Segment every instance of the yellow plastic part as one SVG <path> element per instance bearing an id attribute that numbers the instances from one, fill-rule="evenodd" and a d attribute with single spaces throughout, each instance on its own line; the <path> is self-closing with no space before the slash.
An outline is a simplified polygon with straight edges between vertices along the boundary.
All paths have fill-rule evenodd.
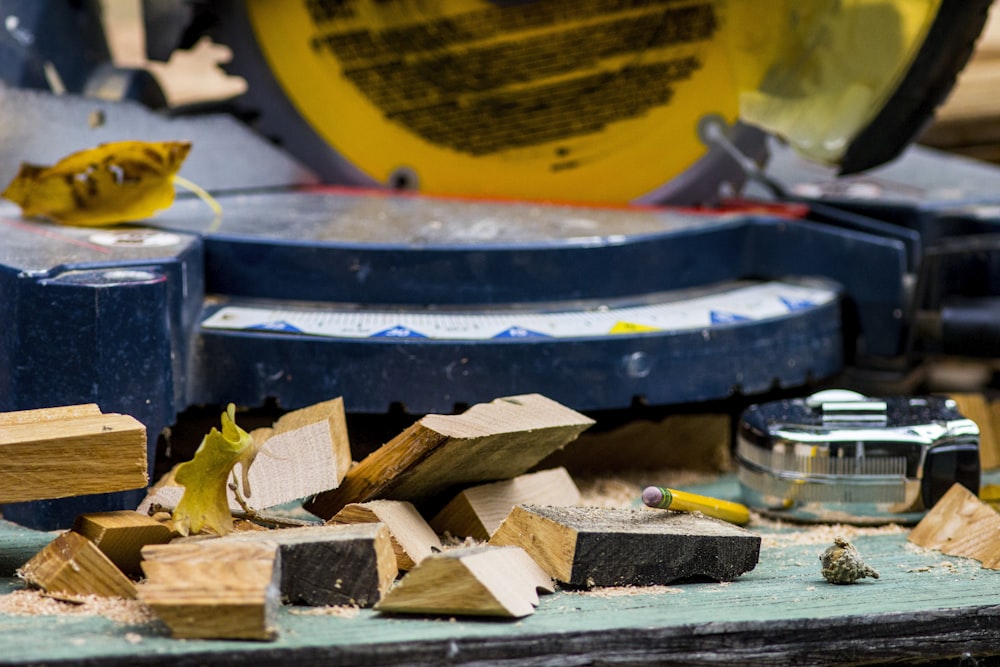
<path id="1" fill-rule="evenodd" d="M 598 1 L 551 0 L 503 5 L 482 0 L 314 2 L 249 0 L 247 14 L 269 67 L 301 115 L 330 146 L 374 180 L 391 186 L 405 180 L 427 193 L 626 203 L 654 191 L 691 168 L 707 151 L 697 132 L 699 120 L 711 114 L 733 124 L 738 117 L 786 138 L 810 157 L 834 163 L 897 87 L 935 17 L 940 0 L 690 0 L 611 3 Z"/>

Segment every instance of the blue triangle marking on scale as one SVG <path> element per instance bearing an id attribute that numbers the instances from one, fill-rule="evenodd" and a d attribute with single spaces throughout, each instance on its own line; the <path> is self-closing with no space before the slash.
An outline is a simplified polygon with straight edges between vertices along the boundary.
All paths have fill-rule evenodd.
<path id="1" fill-rule="evenodd" d="M 492 337 L 496 339 L 523 338 L 547 338 L 551 337 L 550 335 L 536 331 L 517 326 L 512 326 Z"/>
<path id="2" fill-rule="evenodd" d="M 397 338 L 427 338 L 427 336 L 402 325 L 397 325 L 371 335 L 372 338 L 380 337 Z"/>
<path id="3" fill-rule="evenodd" d="M 750 321 L 751 318 L 731 312 L 719 311 L 712 310 L 710 313 L 710 319 L 713 324 L 725 324 L 737 322 Z"/>
<path id="4" fill-rule="evenodd" d="M 283 320 L 274 321 L 257 324 L 247 327 L 248 330 L 271 331 L 278 332 L 301 333 L 301 329 Z"/>
<path id="5" fill-rule="evenodd" d="M 789 311 L 795 311 L 808 309 L 816 306 L 816 303 L 807 299 L 793 299 L 786 297 L 779 297 L 780 301 L 784 304 Z"/>

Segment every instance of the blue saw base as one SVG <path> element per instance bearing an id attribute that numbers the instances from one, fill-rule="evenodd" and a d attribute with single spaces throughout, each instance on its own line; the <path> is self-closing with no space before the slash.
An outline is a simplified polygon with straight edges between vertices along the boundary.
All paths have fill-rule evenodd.
<path id="1" fill-rule="evenodd" d="M 903 340 L 907 243 L 897 238 L 809 219 L 801 209 L 735 210 L 607 209 L 520 203 L 501 203 L 336 191 L 278 192 L 218 198 L 225 212 L 220 229 L 206 234 L 211 215 L 198 200 L 183 200 L 147 225 L 94 230 L 21 220 L 15 207 L 0 204 L 0 316 L 7 324 L 0 335 L 0 411 L 96 401 L 103 410 L 133 414 L 148 426 L 151 462 L 157 437 L 187 406 L 233 402 L 249 408 L 273 400 L 285 410 L 342 395 L 348 412 L 380 413 L 399 403 L 412 413 L 444 412 L 511 393 L 540 392 L 581 411 L 626 408 L 638 399 L 652 405 L 687 403 L 799 386 L 836 373 L 856 350 L 889 357 L 899 354 Z M 37 527 L 65 526 L 80 511 L 135 506 L 142 491 L 90 499 L 77 498 L 6 506 L 4 516 Z M 269 312 L 260 321 L 239 318 Z"/>

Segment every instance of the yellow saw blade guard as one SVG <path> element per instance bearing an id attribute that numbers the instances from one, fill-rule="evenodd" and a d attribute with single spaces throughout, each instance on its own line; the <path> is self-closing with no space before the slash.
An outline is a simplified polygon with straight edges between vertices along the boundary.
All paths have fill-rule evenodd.
<path id="1" fill-rule="evenodd" d="M 250 0 L 246 7 L 255 38 L 276 80 L 300 115 L 329 146 L 377 183 L 440 194 L 615 203 L 637 201 L 686 172 L 709 151 L 698 132 L 699 121 L 709 116 L 753 124 L 785 139 L 809 157 L 835 164 L 851 140 L 875 116 L 906 73 L 936 15 L 941 0 L 683 0 L 621 2 L 553 0 L 522 2 L 383 0 L 329 2 Z"/>

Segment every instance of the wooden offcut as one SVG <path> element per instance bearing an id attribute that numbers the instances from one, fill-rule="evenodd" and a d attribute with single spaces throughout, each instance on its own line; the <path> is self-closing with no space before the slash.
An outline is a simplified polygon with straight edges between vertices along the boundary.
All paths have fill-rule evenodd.
<path id="1" fill-rule="evenodd" d="M 479 546 L 456 549 L 436 554 L 426 558 L 396 584 L 375 608 L 381 612 L 414 614 L 488 616 L 518 618 L 532 614 L 539 601 L 538 590 L 553 592 L 554 588 L 548 575 L 520 548 Z"/>
<path id="2" fill-rule="evenodd" d="M 388 530 L 381 524 L 362 524 L 358 525 L 333 525 L 252 532 L 234 533 L 216 541 L 220 543 L 272 543 L 277 545 L 280 553 L 281 569 L 280 587 L 282 598 L 290 603 L 313 606 L 339 606 L 346 605 L 368 607 L 380 600 L 398 575 L 398 571 Z"/>
<path id="3" fill-rule="evenodd" d="M 431 527 L 438 532 L 460 537 L 470 537 L 483 541 L 487 541 L 515 506 L 523 504 L 561 506 L 572 506 L 580 501 L 580 493 L 566 469 L 562 467 L 519 476 L 513 479 L 468 488 L 462 491 L 445 506 L 430 522 Z"/>
<path id="4" fill-rule="evenodd" d="M 729 581 L 754 568 L 758 562 L 761 538 L 749 531 L 726 522 L 701 515 L 663 510 L 616 509 L 580 507 L 517 506 L 494 533 L 489 544 L 501 546 L 520 546 L 553 578 L 568 585 L 581 587 L 608 586 L 642 586 L 660 584 L 696 577 L 720 581 Z"/>
<path id="5" fill-rule="evenodd" d="M 981 467 L 985 470 L 991 470 L 1000 467 L 1000 444 L 997 440 L 997 435 L 994 420 L 994 413 L 984 394 L 971 393 L 950 393 L 948 397 L 956 402 L 959 411 L 962 415 L 976 423 L 980 432 L 979 447 Z"/>
<path id="6" fill-rule="evenodd" d="M 141 488 L 147 485 L 147 440 L 145 426 L 131 416 L 119 414 L 102 414 L 95 404 L 0 413 L 0 503 L 59 498 L 88 494 L 105 493 Z"/>
<path id="7" fill-rule="evenodd" d="M 263 510 L 304 498 L 336 487 L 343 479 L 352 463 L 343 401 L 340 397 L 286 413 L 269 428 L 254 429 L 250 435 L 260 450 L 248 471 L 249 493 L 243 498 L 251 510 Z M 136 510 L 148 514 L 151 508 L 174 509 L 185 489 L 176 483 L 171 472 L 155 485 Z M 236 512 L 243 509 L 231 488 L 228 494 L 230 510 Z M 237 479 L 242 479 L 242 463 L 236 463 L 233 473 Z"/>
<path id="8" fill-rule="evenodd" d="M 949 555 L 968 557 L 980 561 L 985 568 L 1000 569 L 1000 514 L 962 485 L 956 483 L 948 491 L 910 532 L 908 540 L 919 546 L 937 550 Z"/>
<path id="9" fill-rule="evenodd" d="M 418 500 L 439 494 L 452 487 L 512 478 L 526 472 L 541 460 L 574 439 L 594 421 L 552 400 L 537 394 L 498 398 L 490 403 L 474 405 L 461 415 L 427 415 L 367 457 L 351 470 L 338 488 L 318 495 L 305 508 L 327 520 L 348 504 L 378 499 Z"/>
<path id="10" fill-rule="evenodd" d="M 92 542 L 126 575 L 137 577 L 141 575 L 141 548 L 149 544 L 160 544 L 169 542 L 173 535 L 172 531 L 166 525 L 147 516 L 131 510 L 122 510 L 79 515 L 75 520 L 72 530 L 86 537 Z"/>
<path id="11" fill-rule="evenodd" d="M 424 558 L 442 549 L 440 538 L 417 510 L 413 504 L 405 501 L 374 500 L 366 503 L 353 503 L 346 506 L 329 520 L 329 524 L 350 524 L 381 523 L 388 529 L 396 559 L 397 568 L 401 571 L 407 571 L 411 569 Z"/>
<path id="12" fill-rule="evenodd" d="M 280 603 L 279 595 L 280 561 L 277 544 L 270 542 L 224 542 L 218 538 L 198 541 L 148 546 L 143 549 L 142 567 L 148 579 L 139 586 L 139 597 L 168 627 L 175 638 L 271 640 L 278 634 L 275 619 Z"/>
<path id="13" fill-rule="evenodd" d="M 81 596 L 118 597 L 131 599 L 136 597 L 136 587 L 95 544 L 82 535 L 69 531 L 58 537 L 20 568 L 19 574 L 29 585 L 52 594 L 73 597 Z"/>

